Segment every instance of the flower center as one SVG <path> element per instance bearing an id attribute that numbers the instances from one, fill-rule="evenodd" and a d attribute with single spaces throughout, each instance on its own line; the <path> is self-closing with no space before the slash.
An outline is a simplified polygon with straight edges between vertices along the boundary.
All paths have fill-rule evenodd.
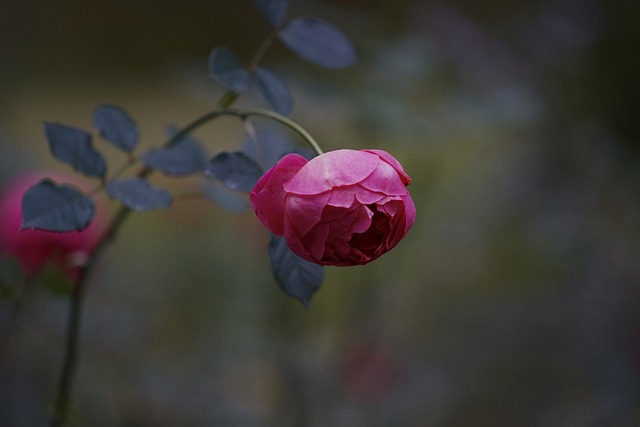
<path id="1" fill-rule="evenodd" d="M 390 225 L 389 222 L 389 217 L 385 214 L 378 211 L 377 206 L 372 204 L 367 206 L 373 213 L 370 226 L 364 233 L 354 233 L 350 241 L 351 246 L 357 248 L 364 254 L 369 257 L 372 257 L 378 255 L 378 251 L 382 248 L 383 244 L 386 239 Z"/>

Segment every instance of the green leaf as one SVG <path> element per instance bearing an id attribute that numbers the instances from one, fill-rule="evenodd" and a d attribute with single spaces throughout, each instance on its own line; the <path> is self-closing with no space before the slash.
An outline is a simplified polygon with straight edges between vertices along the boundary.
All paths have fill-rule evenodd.
<path id="1" fill-rule="evenodd" d="M 293 101 L 289 90 L 285 83 L 280 80 L 275 74 L 261 67 L 258 67 L 254 70 L 253 77 L 258 89 L 262 95 L 273 108 L 277 112 L 282 115 L 286 116 L 290 114 L 293 108 Z"/>
<path id="2" fill-rule="evenodd" d="M 262 170 L 258 164 L 244 153 L 239 151 L 234 152 L 221 152 L 209 161 L 206 173 L 217 178 L 228 188 L 232 190 L 249 192 L 260 178 L 262 175 Z"/>
<path id="3" fill-rule="evenodd" d="M 151 187 L 147 180 L 138 177 L 111 181 L 106 187 L 106 191 L 109 197 L 118 200 L 127 207 L 132 210 L 140 212 L 163 208 L 169 208 L 171 205 L 171 197 L 167 191 L 163 189 Z"/>
<path id="4" fill-rule="evenodd" d="M 204 150 L 198 142 L 192 138 L 184 137 L 175 144 L 166 148 L 152 149 L 143 154 L 141 158 L 142 162 L 147 166 L 157 169 L 168 175 L 179 176 L 204 171 L 207 165 L 206 154 Z"/>
<path id="5" fill-rule="evenodd" d="M 356 60 L 355 50 L 349 39 L 335 26 L 315 17 L 302 17 L 291 20 L 279 33 L 279 38 L 288 48 L 302 58 L 312 63 L 329 68 L 342 68 L 352 65 Z"/>
<path id="6" fill-rule="evenodd" d="M 272 235 L 268 252 L 273 274 L 279 287 L 289 296 L 299 301 L 307 308 L 314 293 L 320 288 L 324 279 L 324 271 L 323 267 L 305 260 L 299 257 L 289 249 L 284 238 L 278 236 Z"/>
<path id="7" fill-rule="evenodd" d="M 214 48 L 210 54 L 208 62 L 209 66 L 209 74 L 221 85 L 235 92 L 244 92 L 250 88 L 250 80 L 249 73 L 234 54 L 226 46 L 219 46 Z"/>
<path id="8" fill-rule="evenodd" d="M 91 141 L 91 135 L 83 130 L 55 123 L 45 123 L 45 135 L 50 147 L 51 152 L 56 159 L 68 164 L 78 171 L 89 176 L 103 178 L 106 173 L 106 162 L 100 153 L 93 148 Z"/>
<path id="9" fill-rule="evenodd" d="M 59 185 L 48 179 L 44 179 L 28 189 L 23 196 L 22 203 L 23 220 L 21 229 L 35 229 L 59 232 L 81 231 L 89 225 L 95 214 L 95 205 L 92 199 L 73 187 L 68 185 Z"/>
<path id="10" fill-rule="evenodd" d="M 99 130 L 101 135 L 109 142 L 115 146 L 127 152 L 131 152 L 135 147 L 139 141 L 139 132 L 136 124 L 126 111 L 118 107 L 109 105 L 100 105 L 94 112 L 92 117 L 94 126 Z"/>

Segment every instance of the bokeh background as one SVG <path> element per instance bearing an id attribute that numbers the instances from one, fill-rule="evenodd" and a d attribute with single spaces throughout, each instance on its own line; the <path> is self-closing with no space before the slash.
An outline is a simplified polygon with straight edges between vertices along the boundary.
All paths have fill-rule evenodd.
<path id="1" fill-rule="evenodd" d="M 290 16 L 316 15 L 339 26 L 356 45 L 360 62 L 345 71 L 324 70 L 302 62 L 279 45 L 271 50 L 263 63 L 278 71 L 294 90 L 296 119 L 327 149 L 375 147 L 394 153 L 412 177 L 411 190 L 419 212 L 413 230 L 395 250 L 370 265 L 354 268 L 330 268 L 308 311 L 280 292 L 271 277 L 266 256 L 267 234 L 250 212 L 230 214 L 204 199 L 181 200 L 170 210 L 133 216 L 97 270 L 86 299 L 70 426 L 551 426 L 640 426 L 640 119 L 640 2 L 629 0 L 470 1 L 300 0 L 292 3 Z M 89 129 L 92 109 L 103 102 L 124 106 L 138 122 L 143 136 L 141 150 L 161 144 L 166 124 L 182 125 L 215 106 L 223 91 L 207 75 L 206 58 L 213 46 L 226 44 L 246 61 L 269 30 L 250 0 L 116 1 L 111 2 L 4 0 L 0 3 L 0 182 L 28 169 L 69 170 L 49 157 L 41 123 L 55 121 Z M 35 288 L 24 302 L 12 338 L 0 355 L 0 426 L 46 426 L 47 410 L 61 363 L 67 300 Z M 238 146 L 243 131 L 237 121 L 223 120 L 196 133 L 211 153 Z M 11 302 L 1 301 L 2 329 L 10 323 Z M 242 97 L 240 105 L 261 105 L 252 95 Z M 124 158 L 102 146 L 113 165 Z M 173 189 L 188 186 L 189 180 L 171 184 Z"/>

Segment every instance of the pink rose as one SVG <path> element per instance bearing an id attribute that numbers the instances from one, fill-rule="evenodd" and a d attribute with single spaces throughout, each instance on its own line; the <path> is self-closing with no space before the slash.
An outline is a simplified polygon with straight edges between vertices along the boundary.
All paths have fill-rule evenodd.
<path id="1" fill-rule="evenodd" d="M 22 220 L 22 196 L 30 187 L 45 177 L 49 177 L 60 183 L 70 183 L 81 188 L 84 186 L 78 184 L 78 180 L 59 173 L 52 174 L 39 172 L 20 175 L 5 185 L 0 197 L 0 255 L 8 254 L 17 258 L 27 275 L 37 274 L 47 262 L 51 261 L 57 264 L 65 270 L 68 277 L 73 278 L 77 266 L 85 261 L 89 252 L 97 242 L 99 229 L 102 218 L 99 212 L 90 226 L 81 232 L 60 233 L 37 230 L 28 230 L 20 231 Z"/>
<path id="2" fill-rule="evenodd" d="M 410 181 L 399 162 L 389 154 L 380 150 L 354 150 L 344 149 L 325 153 L 309 161 L 297 154 L 286 155 L 256 183 L 249 197 L 259 220 L 275 235 L 284 236 L 290 249 L 303 259 L 322 265 L 332 265 L 345 266 L 366 264 L 392 249 L 406 234 L 415 220 L 415 206 L 406 188 Z"/>

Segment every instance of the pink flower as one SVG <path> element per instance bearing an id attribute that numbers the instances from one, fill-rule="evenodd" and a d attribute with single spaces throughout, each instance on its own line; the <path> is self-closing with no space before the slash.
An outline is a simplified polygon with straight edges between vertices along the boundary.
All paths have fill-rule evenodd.
<path id="1" fill-rule="evenodd" d="M 18 176 L 4 186 L 0 200 L 0 255 L 8 254 L 18 259 L 27 275 L 35 275 L 49 262 L 53 262 L 63 268 L 69 278 L 73 278 L 77 267 L 85 261 L 88 253 L 97 242 L 100 222 L 102 222 L 102 217 L 99 212 L 91 225 L 81 232 L 60 233 L 37 230 L 28 230 L 20 231 L 22 220 L 22 195 L 42 178 L 49 177 L 60 183 L 69 183 L 80 187 L 78 180 L 58 173 L 54 174 L 42 173 L 30 173 Z"/>
<path id="2" fill-rule="evenodd" d="M 415 220 L 415 206 L 406 188 L 410 181 L 399 162 L 389 154 L 380 150 L 354 150 L 344 149 L 325 153 L 309 161 L 297 154 L 286 155 L 256 183 L 249 197 L 259 220 L 275 235 L 284 236 L 290 249 L 303 259 L 322 265 L 332 265 L 345 266 L 366 264 L 392 249 L 406 234 Z"/>

